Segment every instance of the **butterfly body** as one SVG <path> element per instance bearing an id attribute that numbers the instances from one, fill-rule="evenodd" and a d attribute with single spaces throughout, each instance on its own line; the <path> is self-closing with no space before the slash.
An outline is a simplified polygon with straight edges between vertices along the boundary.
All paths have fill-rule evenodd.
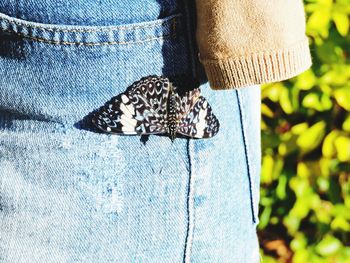
<path id="1" fill-rule="evenodd" d="M 94 113 L 92 120 L 93 124 L 101 130 L 108 133 L 123 134 L 168 134 L 171 140 L 174 141 L 178 133 L 193 138 L 208 138 L 214 136 L 218 131 L 219 127 L 219 123 L 206 99 L 200 95 L 199 88 L 189 91 L 182 95 L 177 92 L 177 87 L 172 84 L 167 77 L 151 75 L 140 79 L 127 88 L 126 91 L 112 98 L 108 101 Z"/>
<path id="2" fill-rule="evenodd" d="M 171 88 L 169 91 L 169 97 L 167 107 L 168 108 L 167 121 L 165 124 L 168 128 L 168 132 L 172 141 L 176 138 L 176 135 L 178 127 L 177 115 L 176 108 L 176 95 L 173 89 Z"/>

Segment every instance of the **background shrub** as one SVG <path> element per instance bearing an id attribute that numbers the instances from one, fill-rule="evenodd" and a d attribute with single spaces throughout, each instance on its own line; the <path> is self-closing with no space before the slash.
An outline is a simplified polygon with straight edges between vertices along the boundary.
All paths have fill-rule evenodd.
<path id="1" fill-rule="evenodd" d="M 329 262 L 350 262 L 350 80 L 349 51 L 350 47 L 349 30 L 350 0 L 304 0 L 307 17 L 307 30 L 314 64 L 311 69 L 290 80 L 262 86 L 262 146 L 263 152 L 261 182 L 260 221 L 258 228 L 264 263 L 275 262 L 318 263 Z"/>

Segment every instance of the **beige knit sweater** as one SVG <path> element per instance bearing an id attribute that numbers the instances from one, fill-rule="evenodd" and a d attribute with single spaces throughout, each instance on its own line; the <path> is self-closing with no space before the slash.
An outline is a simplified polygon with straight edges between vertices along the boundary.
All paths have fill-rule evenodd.
<path id="1" fill-rule="evenodd" d="M 212 89 L 229 89 L 252 85 L 284 80 L 295 76 L 312 66 L 308 40 L 305 34 L 305 15 L 302 0 L 196 0 L 197 16 L 197 25 L 196 38 L 199 51 L 199 58 L 205 69 L 210 85 Z"/>

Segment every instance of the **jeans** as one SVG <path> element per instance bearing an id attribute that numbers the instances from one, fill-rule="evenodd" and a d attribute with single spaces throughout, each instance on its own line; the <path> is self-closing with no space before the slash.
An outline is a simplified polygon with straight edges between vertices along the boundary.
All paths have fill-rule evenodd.
<path id="1" fill-rule="evenodd" d="M 161 1 L 155 0 L 114 0 L 104 1 L 82 0 L 1 0 L 0 5 L 0 263 L 37 262 L 174 262 L 208 263 L 219 262 L 240 263 L 259 262 L 259 247 L 256 229 L 258 219 L 260 160 L 260 85 L 255 85 L 238 89 L 214 91 L 202 80 L 200 87 L 220 122 L 220 129 L 217 135 L 209 139 L 178 138 L 172 143 L 168 137 L 151 135 L 146 138 L 138 136 L 124 136 L 95 132 L 85 117 L 112 97 L 124 91 L 127 86 L 144 76 L 152 74 L 169 76 L 184 75 L 194 79 L 198 73 L 195 69 L 197 63 L 191 6 L 178 0 Z"/>

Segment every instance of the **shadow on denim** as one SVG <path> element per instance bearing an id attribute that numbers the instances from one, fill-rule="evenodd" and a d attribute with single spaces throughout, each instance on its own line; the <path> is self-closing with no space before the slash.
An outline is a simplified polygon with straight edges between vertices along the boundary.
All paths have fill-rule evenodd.
<path id="1" fill-rule="evenodd" d="M 25 50 L 25 45 L 23 45 L 23 41 L 21 37 L 15 35 L 0 31 L 0 57 L 4 57 L 12 59 L 21 60 L 25 58 L 26 54 L 29 51 Z"/>

